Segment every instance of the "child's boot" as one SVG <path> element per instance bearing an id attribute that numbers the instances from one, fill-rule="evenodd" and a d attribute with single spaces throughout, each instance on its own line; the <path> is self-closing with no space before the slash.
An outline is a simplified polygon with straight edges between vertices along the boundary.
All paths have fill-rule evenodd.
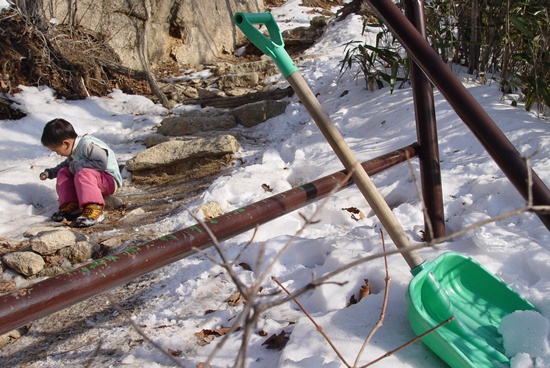
<path id="1" fill-rule="evenodd" d="M 51 215 L 51 220 L 57 222 L 61 222 L 66 219 L 66 220 L 71 221 L 77 218 L 81 213 L 78 202 L 68 202 L 60 206 L 58 211 Z"/>
<path id="2" fill-rule="evenodd" d="M 99 204 L 90 203 L 83 206 L 83 210 L 81 215 L 76 219 L 75 224 L 76 227 L 87 227 L 92 226 L 104 220 L 103 206 Z"/>

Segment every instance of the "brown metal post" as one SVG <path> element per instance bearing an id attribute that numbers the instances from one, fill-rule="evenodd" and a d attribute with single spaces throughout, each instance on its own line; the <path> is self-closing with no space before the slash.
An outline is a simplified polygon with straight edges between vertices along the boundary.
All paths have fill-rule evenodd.
<path id="1" fill-rule="evenodd" d="M 160 238 L 144 245 L 131 247 L 120 253 L 101 258 L 67 273 L 41 281 L 28 287 L 0 297 L 0 335 L 22 326 L 36 319 L 53 313 L 129 281 L 142 275 L 195 253 L 195 248 L 203 249 L 212 245 L 212 241 L 201 224 L 196 224 L 187 228 Z M 353 184 L 352 180 L 345 181 L 347 176 L 345 171 L 340 171 L 249 205 L 207 221 L 206 225 L 219 241 L 223 241 L 325 197 L 338 185 L 344 188 Z M 417 145 L 414 144 L 396 151 L 368 161 L 361 165 L 370 176 L 416 156 Z"/>
<path id="2" fill-rule="evenodd" d="M 437 128 L 432 84 L 415 62 L 411 62 L 411 77 L 414 100 L 417 136 L 418 142 L 420 146 L 418 156 L 419 157 L 423 199 L 426 210 L 425 223 L 425 240 L 431 240 L 445 235 L 445 225 L 439 153 Z M 405 14 L 425 39 L 427 35 L 423 0 L 404 0 Z"/>
<path id="3" fill-rule="evenodd" d="M 518 151 L 479 104 L 467 90 L 439 56 L 410 22 L 391 0 L 367 0 L 401 43 L 411 57 L 421 68 L 448 101 L 458 115 L 473 133 L 525 200 L 530 198 L 529 192 L 532 193 L 533 205 L 550 206 L 550 191 L 541 179 L 527 164 Z M 537 213 L 539 218 L 550 231 L 550 214 Z M 532 181 L 532 187 L 528 189 L 529 177 Z"/>

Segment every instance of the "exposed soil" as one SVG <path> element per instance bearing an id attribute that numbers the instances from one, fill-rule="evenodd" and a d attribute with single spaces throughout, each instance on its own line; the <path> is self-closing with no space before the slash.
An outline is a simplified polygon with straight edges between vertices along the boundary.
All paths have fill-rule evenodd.
<path id="1" fill-rule="evenodd" d="M 120 65 L 120 59 L 114 50 L 107 44 L 104 36 L 82 27 L 59 25 L 55 27 L 39 27 L 29 23 L 14 10 L 2 12 L 0 19 L 0 50 L 1 48 L 0 61 L 1 68 L 0 91 L 7 94 L 15 94 L 19 85 L 32 86 L 45 85 L 53 88 L 59 97 L 70 99 L 81 99 L 91 96 L 104 96 L 111 92 L 114 87 L 128 93 L 140 94 L 149 89 L 147 82 L 141 78 L 133 78 L 118 72 L 114 66 Z"/>
<path id="2" fill-rule="evenodd" d="M 122 188 L 116 193 L 116 197 L 123 201 L 123 206 L 108 211 L 108 215 L 103 222 L 89 228 L 82 228 L 74 230 L 84 233 L 94 242 L 101 243 L 108 239 L 110 246 L 119 247 L 122 243 L 130 241 L 130 244 L 141 244 L 163 235 L 152 231 L 148 233 L 140 232 L 140 238 L 135 240 L 135 229 L 153 224 L 182 210 L 186 204 L 194 200 L 206 190 L 212 183 L 216 179 L 232 166 L 232 158 L 230 154 L 215 160 L 211 159 L 194 162 L 192 166 L 171 175 L 164 172 L 152 172 L 145 176 L 133 178 L 131 183 Z M 140 214 L 132 216 L 131 212 L 140 208 Z"/>

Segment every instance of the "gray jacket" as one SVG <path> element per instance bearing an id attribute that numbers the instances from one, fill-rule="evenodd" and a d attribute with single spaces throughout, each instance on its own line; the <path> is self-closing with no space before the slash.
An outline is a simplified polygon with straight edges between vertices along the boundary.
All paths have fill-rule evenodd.
<path id="1" fill-rule="evenodd" d="M 113 151 L 102 141 L 90 135 L 78 136 L 74 143 L 72 153 L 67 159 L 55 167 L 51 168 L 45 170 L 49 179 L 53 179 L 57 177 L 59 170 L 64 167 L 69 167 L 70 171 L 75 174 L 80 170 L 84 168 L 88 168 L 100 171 L 104 171 L 110 174 L 114 178 L 118 188 L 122 187 L 122 179 L 116 157 Z"/>

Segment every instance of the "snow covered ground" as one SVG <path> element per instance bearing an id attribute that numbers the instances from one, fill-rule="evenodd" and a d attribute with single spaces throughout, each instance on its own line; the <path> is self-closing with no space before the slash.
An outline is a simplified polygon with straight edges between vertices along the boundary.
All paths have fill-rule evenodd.
<path id="1" fill-rule="evenodd" d="M 130 96 L 116 90 L 107 97 L 73 101 L 54 99 L 51 89 L 24 87 L 14 98 L 29 116 L 17 121 L 0 121 L 0 237 L 19 238 L 31 224 L 42 222 L 56 209 L 55 182 L 38 180 L 39 173 L 62 159 L 39 144 L 43 125 L 57 116 L 71 121 L 80 134 L 92 133 L 111 145 L 122 163 L 144 148 L 140 141 L 154 130 L 167 110 L 140 96 Z M 533 213 L 525 213 L 476 228 L 443 244 L 441 248 L 420 250 L 421 257 L 430 261 L 449 250 L 470 256 L 531 302 L 541 312 L 512 315 L 501 328 L 513 367 L 550 367 L 549 337 L 550 299 L 550 232 Z M 412 91 L 409 87 L 390 93 L 388 88 L 371 92 L 365 90 L 363 80 L 353 80 L 349 74 L 339 78 L 338 72 L 345 42 L 363 39 L 361 18 L 353 16 L 331 25 L 324 36 L 307 53 L 317 56 L 301 63 L 300 71 L 360 161 L 365 161 L 416 141 Z M 244 161 L 231 174 L 219 178 L 190 208 L 215 200 L 228 212 L 342 169 L 341 164 L 301 104 L 294 97 L 286 113 L 252 129 L 236 128 L 262 144 L 262 149 L 244 144 L 238 154 Z M 132 318 L 148 336 L 166 349 L 183 352 L 176 359 L 189 368 L 205 361 L 222 337 L 204 346 L 198 344 L 197 332 L 231 326 L 244 306 L 225 302 L 236 290 L 224 269 L 198 254 L 155 271 L 155 280 L 145 291 L 147 301 Z M 442 96 L 435 91 L 447 233 L 452 233 L 473 223 L 523 207 L 524 201 Z M 381 253 L 380 225 L 356 187 L 350 187 L 331 196 L 316 218 L 317 222 L 304 229 L 270 271 L 288 290 L 296 290 L 312 280 L 362 257 Z M 353 363 L 361 346 L 377 321 L 384 301 L 385 273 L 383 258 L 361 264 L 333 278 L 331 282 L 301 296 L 299 300 L 349 363 Z M 337 368 L 344 365 L 315 327 L 292 301 L 264 312 L 252 332 L 246 366 L 251 367 Z M 482 85 L 465 76 L 459 65 L 452 68 L 522 155 L 532 156 L 531 165 L 545 183 L 550 186 L 550 123 L 502 100 L 496 82 Z M 384 321 L 359 359 L 360 366 L 415 338 L 408 321 L 405 294 L 412 277 L 403 258 L 395 254 L 387 259 L 391 279 Z M 424 218 L 412 175 L 419 177 L 419 162 L 412 160 L 412 172 L 406 163 L 372 177 L 374 182 L 413 242 L 420 242 Z M 238 263 L 250 264 L 255 273 L 236 266 L 233 271 L 249 286 L 292 236 L 304 225 L 303 216 L 311 216 L 321 205 L 316 202 L 261 227 Z M 98 360 L 94 366 L 163 367 L 174 364 L 148 343 L 125 344 L 126 330 L 91 324 L 90 330 L 101 329 L 101 339 L 119 342 L 117 355 Z M 382 360 L 377 367 L 443 367 L 447 365 L 421 343 L 415 343 Z M 282 29 L 306 23 L 309 16 L 298 0 L 291 0 L 273 12 Z M 233 366 L 243 331 L 233 333 L 211 362 L 213 367 Z M 188 227 L 197 221 L 183 208 L 181 213 L 153 225 L 160 235 Z M 32 363 L 32 367 L 76 366 L 74 354 L 55 354 Z M 229 258 L 233 260 L 252 237 L 251 231 L 221 243 Z M 269 349 L 262 345 L 269 336 L 283 332 L 290 338 L 283 350 Z M 348 307 L 351 296 L 357 297 L 365 279 L 369 280 L 371 295 Z M 367 217 L 355 221 L 344 208 L 358 207 Z M 266 294 L 281 290 L 269 279 L 263 285 Z M 92 354 L 94 347 L 92 343 L 82 347 L 82 355 Z M 264 183 L 274 190 L 270 194 L 261 187 Z M 387 247 L 394 247 L 386 235 Z M 271 83 L 286 83 L 272 78 Z M 215 257 L 214 249 L 206 252 Z"/>

